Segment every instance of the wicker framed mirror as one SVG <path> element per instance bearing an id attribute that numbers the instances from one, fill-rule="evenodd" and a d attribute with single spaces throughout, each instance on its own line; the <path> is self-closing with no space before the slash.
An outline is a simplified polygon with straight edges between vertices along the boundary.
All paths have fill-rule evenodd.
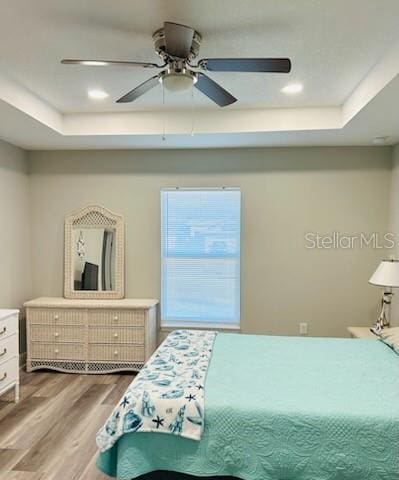
<path id="1" fill-rule="evenodd" d="M 89 205 L 65 217 L 64 288 L 64 297 L 71 299 L 120 299 L 124 297 L 124 221 L 123 216 L 112 212 L 101 205 Z"/>

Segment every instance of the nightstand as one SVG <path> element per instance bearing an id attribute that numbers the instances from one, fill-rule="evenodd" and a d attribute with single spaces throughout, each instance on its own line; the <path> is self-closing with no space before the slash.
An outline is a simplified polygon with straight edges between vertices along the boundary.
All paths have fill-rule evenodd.
<path id="1" fill-rule="evenodd" d="M 356 338 L 371 339 L 377 340 L 379 337 L 370 331 L 370 327 L 348 327 L 348 331 L 350 334 L 352 338 Z"/>

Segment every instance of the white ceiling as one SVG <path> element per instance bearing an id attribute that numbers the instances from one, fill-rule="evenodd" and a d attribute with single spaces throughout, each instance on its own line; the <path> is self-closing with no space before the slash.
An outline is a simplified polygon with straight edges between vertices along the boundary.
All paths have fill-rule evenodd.
<path id="1" fill-rule="evenodd" d="M 0 0 L 0 137 L 28 148 L 152 148 L 214 146 L 368 144 L 374 136 L 389 136 L 390 145 L 399 141 L 399 116 L 391 107 L 399 96 L 399 32 L 397 26 L 399 4 L 398 0 L 231 0 L 227 1 L 157 0 L 67 0 Z M 152 45 L 152 34 L 166 20 L 192 25 L 204 36 L 199 57 L 238 57 L 289 56 L 294 64 L 290 75 L 209 73 L 240 100 L 233 105 L 222 110 L 198 92 L 181 96 L 167 94 L 163 106 L 161 86 L 131 104 L 117 105 L 113 101 L 153 74 L 151 70 L 128 68 L 89 68 L 64 66 L 59 63 L 61 58 L 100 58 L 120 60 L 158 61 Z M 279 91 L 289 82 L 303 82 L 304 92 L 296 96 L 286 96 Z M 101 102 L 87 99 L 87 90 L 91 88 L 105 89 L 111 96 Z M 166 141 L 161 140 L 163 129 L 166 133 Z"/>

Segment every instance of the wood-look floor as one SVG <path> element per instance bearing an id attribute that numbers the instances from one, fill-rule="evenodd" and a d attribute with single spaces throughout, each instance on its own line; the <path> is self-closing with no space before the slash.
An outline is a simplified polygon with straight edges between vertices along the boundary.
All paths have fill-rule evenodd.
<path id="1" fill-rule="evenodd" d="M 31 373 L 21 372 L 21 398 L 18 404 L 13 403 L 13 390 L 0 398 L 0 480 L 105 480 L 109 478 L 98 471 L 94 465 L 97 452 L 95 442 L 95 433 L 104 422 L 134 377 L 130 374 L 98 375 L 81 375 L 50 372 L 35 372 Z"/>
<path id="2" fill-rule="evenodd" d="M 110 478 L 98 471 L 95 465 L 97 454 L 95 435 L 134 378 L 134 374 L 91 375 L 66 374 L 40 371 L 29 373 L 21 372 L 20 403 L 14 404 L 14 390 L 0 397 L 0 480 L 110 480 Z M 159 471 L 142 476 L 135 480 L 195 480 L 199 478 L 173 472 L 163 472 Z M 202 477 L 202 480 L 237 480 L 232 477 Z"/>

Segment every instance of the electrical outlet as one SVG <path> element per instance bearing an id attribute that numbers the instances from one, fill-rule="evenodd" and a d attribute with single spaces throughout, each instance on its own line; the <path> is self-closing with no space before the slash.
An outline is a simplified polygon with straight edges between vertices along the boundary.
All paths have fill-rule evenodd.
<path id="1" fill-rule="evenodd" d="M 304 322 L 301 322 L 299 325 L 299 331 L 300 335 L 307 335 L 308 333 L 308 323 Z"/>

